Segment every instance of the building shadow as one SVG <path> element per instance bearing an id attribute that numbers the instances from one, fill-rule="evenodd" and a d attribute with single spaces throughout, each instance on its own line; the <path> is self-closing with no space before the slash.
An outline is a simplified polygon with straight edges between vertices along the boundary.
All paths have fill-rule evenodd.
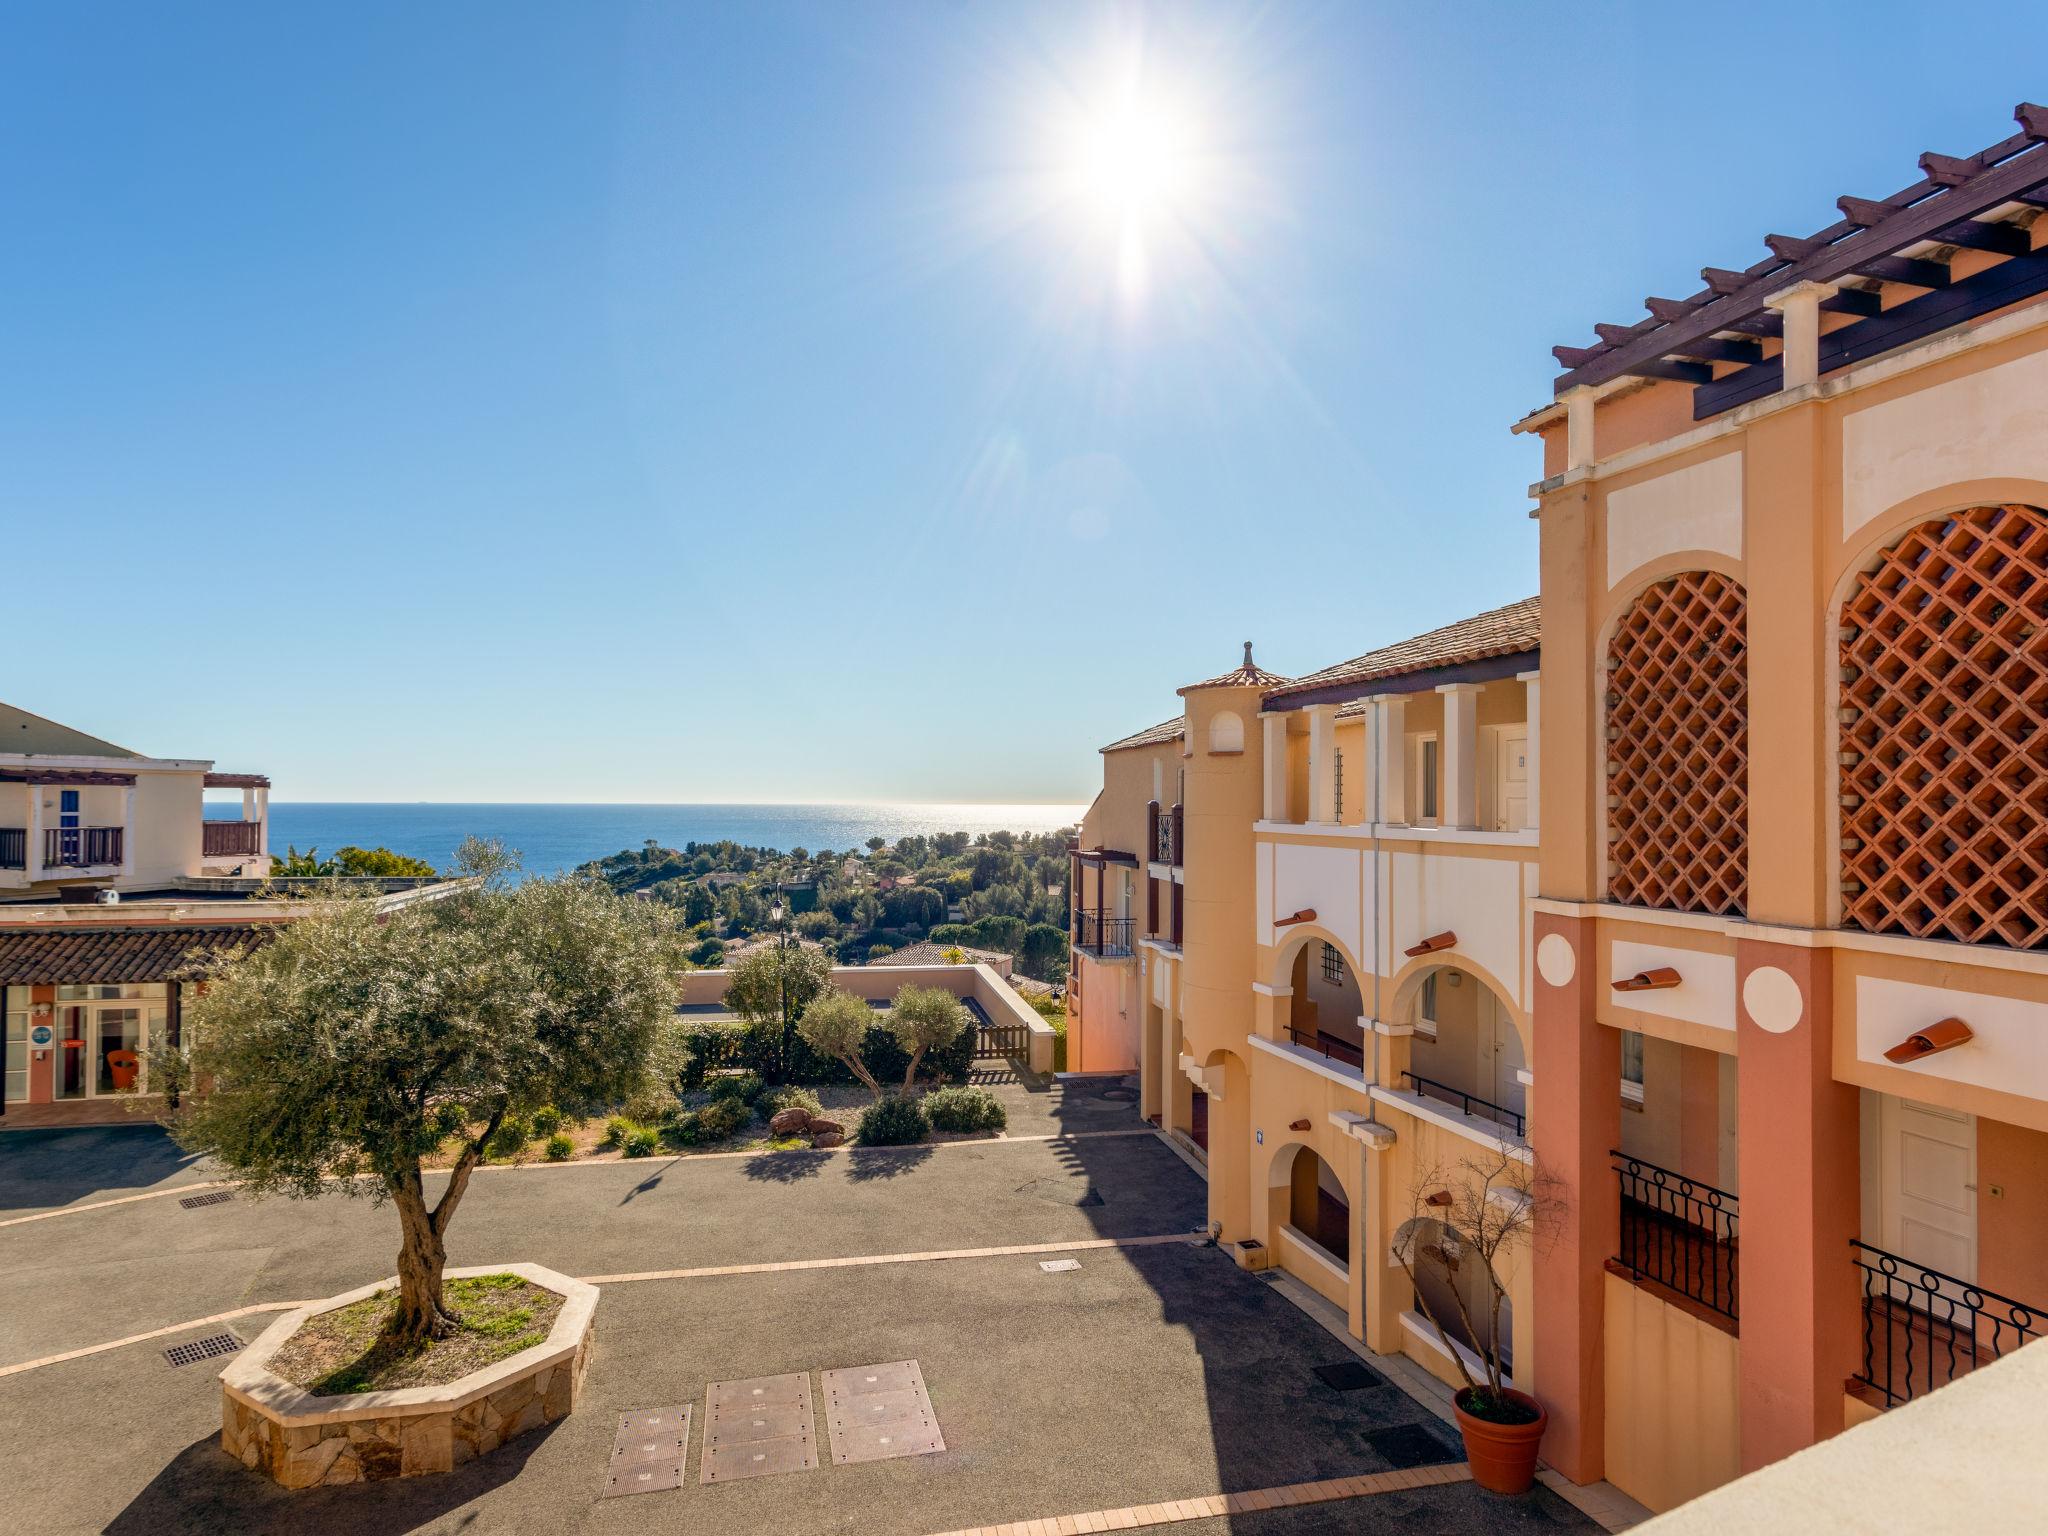
<path id="1" fill-rule="evenodd" d="M 180 1174 L 201 1169 L 203 1159 L 178 1147 L 161 1127 L 141 1118 L 131 1124 L 13 1130 L 0 1135 L 0 1209 L 15 1210 L 59 1207 L 99 1194 L 116 1197 L 149 1189 Z"/>
<path id="2" fill-rule="evenodd" d="M 217 1433 L 195 1442 L 179 1453 L 104 1529 L 105 1536 L 391 1536 L 412 1531 L 519 1476 L 528 1459 L 558 1426 L 550 1423 L 448 1473 L 339 1487 L 286 1490 L 231 1459 L 221 1449 Z"/>

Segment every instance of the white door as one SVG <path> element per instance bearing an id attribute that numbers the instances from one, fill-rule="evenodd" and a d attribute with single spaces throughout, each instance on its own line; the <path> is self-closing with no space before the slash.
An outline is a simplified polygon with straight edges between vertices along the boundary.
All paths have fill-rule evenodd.
<path id="1" fill-rule="evenodd" d="M 1504 1108 L 1525 1114 L 1526 1090 L 1517 1073 L 1526 1065 L 1519 1034 L 1505 1007 L 1487 989 L 1479 991 L 1479 1028 L 1477 1032 L 1482 1054 L 1480 1082 L 1492 1084 L 1487 1096 Z"/>
<path id="2" fill-rule="evenodd" d="M 1971 1116 L 1886 1095 L 1879 1100 L 1880 1130 L 1882 1247 L 1904 1259 L 1974 1284 L 1976 1271 L 1976 1126 Z"/>
<path id="3" fill-rule="evenodd" d="M 1524 731 L 1516 734 L 1503 733 L 1500 739 L 1500 755 L 1497 782 L 1500 787 L 1498 798 L 1498 830 L 1521 831 L 1527 827 L 1528 801 L 1528 737 Z"/>

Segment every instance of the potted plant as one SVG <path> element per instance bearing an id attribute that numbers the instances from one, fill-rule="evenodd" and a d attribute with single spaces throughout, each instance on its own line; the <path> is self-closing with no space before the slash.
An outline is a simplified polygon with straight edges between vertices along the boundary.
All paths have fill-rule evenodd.
<path id="1" fill-rule="evenodd" d="M 1533 1234 L 1539 1209 L 1538 1174 L 1504 1141 L 1491 1156 L 1461 1160 L 1453 1169 L 1433 1168 L 1419 1177 L 1411 1191 L 1414 1214 L 1396 1233 L 1392 1251 L 1414 1286 L 1417 1308 L 1432 1325 L 1465 1384 L 1454 1396 L 1454 1409 L 1475 1483 L 1493 1491 L 1518 1495 L 1532 1486 L 1548 1413 L 1533 1397 L 1508 1385 L 1508 1345 L 1501 1312 L 1508 1293 L 1500 1277 L 1500 1260 L 1509 1245 Z M 1468 1366 L 1468 1355 L 1481 1362 L 1479 1376 Z"/>

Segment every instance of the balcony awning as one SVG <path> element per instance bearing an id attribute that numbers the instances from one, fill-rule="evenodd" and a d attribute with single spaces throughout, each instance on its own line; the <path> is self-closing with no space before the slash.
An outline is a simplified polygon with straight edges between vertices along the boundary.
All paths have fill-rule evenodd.
<path id="1" fill-rule="evenodd" d="M 242 924 L 204 927 L 147 928 L 76 927 L 58 931 L 0 934 L 0 984 L 23 986 L 166 982 L 195 962 L 204 967 L 217 956 L 241 945 L 261 945 L 276 937 L 277 924 Z"/>
<path id="2" fill-rule="evenodd" d="M 258 774 L 210 772 L 204 776 L 203 787 L 209 789 L 269 789 L 272 785 L 267 775 Z"/>
<path id="3" fill-rule="evenodd" d="M 1126 864 L 1135 866 L 1138 862 L 1137 857 L 1131 853 L 1099 848 L 1091 850 L 1085 849 L 1077 850 L 1075 855 L 1082 863 L 1107 864 Z"/>
<path id="4" fill-rule="evenodd" d="M 0 769 L 0 782 L 18 783 L 54 787 L 133 787 L 136 782 L 135 774 L 103 771 L 23 768 Z"/>

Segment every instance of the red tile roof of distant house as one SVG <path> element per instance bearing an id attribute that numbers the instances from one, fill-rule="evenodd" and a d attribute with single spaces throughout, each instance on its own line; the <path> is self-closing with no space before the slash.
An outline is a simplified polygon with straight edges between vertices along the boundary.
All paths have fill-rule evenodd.
<path id="1" fill-rule="evenodd" d="M 1185 716 L 1177 716 L 1172 719 L 1108 745 L 1099 750 L 1106 752 L 1163 744 L 1180 740 L 1185 736 Z"/>
<path id="2" fill-rule="evenodd" d="M 0 984 L 27 986 L 161 982 L 176 977 L 191 963 L 207 964 L 239 946 L 257 947 L 277 937 L 276 924 L 211 927 L 129 929 L 99 927 L 0 934 Z"/>

